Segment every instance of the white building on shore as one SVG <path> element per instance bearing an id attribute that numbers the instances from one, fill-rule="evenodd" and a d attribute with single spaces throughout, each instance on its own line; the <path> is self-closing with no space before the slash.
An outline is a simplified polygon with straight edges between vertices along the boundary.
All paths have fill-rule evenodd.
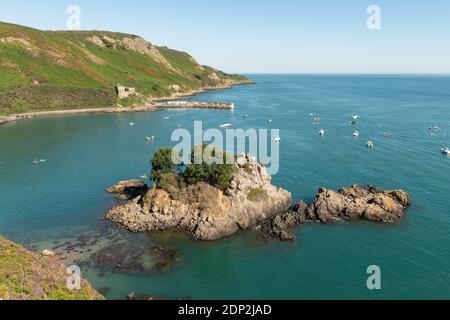
<path id="1" fill-rule="evenodd" d="M 172 106 L 185 106 L 189 103 L 186 101 L 169 101 L 168 100 L 167 105 Z"/>

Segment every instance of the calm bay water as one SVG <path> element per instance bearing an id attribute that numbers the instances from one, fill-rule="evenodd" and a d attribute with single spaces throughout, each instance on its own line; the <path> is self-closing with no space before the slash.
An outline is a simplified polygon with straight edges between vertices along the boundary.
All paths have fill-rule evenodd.
<path id="1" fill-rule="evenodd" d="M 208 92 L 191 99 L 208 101 L 213 100 L 234 102 L 238 108 L 234 111 L 196 110 L 147 113 L 46 118 L 0 126 L 0 234 L 36 250 L 75 238 L 83 234 L 100 232 L 107 228 L 100 218 L 116 202 L 103 190 L 119 180 L 139 177 L 149 171 L 149 159 L 159 147 L 173 145 L 170 141 L 171 132 L 179 126 L 192 129 L 194 120 L 202 120 L 204 128 L 216 128 L 223 123 L 233 123 L 234 128 L 280 128 L 282 138 L 280 171 L 274 178 L 274 183 L 291 191 L 295 200 L 312 200 L 320 186 L 335 189 L 353 184 L 374 184 L 384 188 L 402 188 L 411 194 L 413 204 L 402 221 L 392 225 L 361 223 L 326 225 L 308 225 L 297 230 L 297 241 L 291 243 L 265 242 L 255 233 L 247 232 L 215 243 L 200 243 L 178 236 L 153 238 L 147 235 L 130 235 L 128 240 L 175 246 L 184 257 L 183 262 L 164 274 L 131 274 L 111 273 L 101 274 L 93 267 L 84 270 L 84 275 L 98 288 L 108 287 L 107 298 L 122 298 L 131 291 L 176 298 L 189 296 L 195 299 L 229 298 L 306 299 L 450 298 L 450 212 L 448 205 L 450 190 L 450 158 L 440 154 L 439 148 L 450 145 L 450 77 L 320 76 L 259 76 L 253 76 L 257 85 L 235 87 L 229 90 Z M 382 291 L 372 292 L 366 289 L 366 268 L 374 264 L 382 268 Z M 356 126 L 350 126 L 349 121 L 353 113 L 358 113 L 362 118 Z M 313 124 L 309 113 L 317 113 L 323 119 L 320 125 Z M 152 144 L 143 141 L 146 135 L 156 135 L 156 141 Z M 364 146 L 369 139 L 375 142 L 375 149 L 370 151 Z M 428 128 L 435 124 L 442 128 L 431 135 Z M 327 130 L 324 138 L 318 137 L 319 128 Z M 360 138 L 351 137 L 354 130 L 360 130 Z M 383 138 L 385 131 L 393 135 L 391 139 Z M 33 164 L 34 159 L 46 159 L 38 165 Z"/>

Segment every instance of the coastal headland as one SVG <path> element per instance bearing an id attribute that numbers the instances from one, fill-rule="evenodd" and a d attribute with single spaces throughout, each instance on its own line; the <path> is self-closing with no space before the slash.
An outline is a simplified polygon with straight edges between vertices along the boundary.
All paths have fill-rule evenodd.
<path id="1" fill-rule="evenodd" d="M 226 73 L 217 69 L 199 63 L 187 53 L 155 45 L 139 36 L 105 31 L 44 31 L 7 23 L 0 22 L 0 68 L 2 76 L 0 83 L 0 124 L 39 117 L 120 112 L 144 112 L 158 110 L 155 104 L 201 93 L 210 90 L 226 89 L 236 85 L 253 83 L 253 81 L 242 75 Z M 201 104 L 193 107 L 207 107 Z M 217 108 L 216 103 L 209 106 Z"/>

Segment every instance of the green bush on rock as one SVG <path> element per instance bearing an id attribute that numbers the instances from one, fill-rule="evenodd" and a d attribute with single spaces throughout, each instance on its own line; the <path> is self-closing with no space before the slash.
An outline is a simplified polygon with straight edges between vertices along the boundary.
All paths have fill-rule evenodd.
<path id="1" fill-rule="evenodd" d="M 173 160 L 178 160 L 172 158 L 172 148 L 160 148 L 155 154 L 151 161 L 152 170 L 151 177 L 157 184 L 163 175 L 172 173 L 176 173 L 180 166 Z"/>
<path id="2" fill-rule="evenodd" d="M 195 184 L 199 182 L 204 182 L 221 190 L 225 190 L 229 187 L 234 174 L 237 172 L 234 164 L 228 164 L 227 159 L 232 156 L 217 148 L 206 145 L 193 147 L 191 154 L 191 163 L 186 166 L 175 164 L 172 158 L 172 148 L 163 148 L 158 150 L 151 161 L 152 165 L 152 170 L 151 177 L 159 187 L 163 188 L 174 184 L 174 177 L 169 174 L 176 174 L 178 178 L 177 184 Z M 222 159 L 222 163 L 218 163 L 212 159 Z M 202 155 L 209 154 L 212 158 Z M 203 159 L 200 161 L 194 161 L 197 159 Z M 198 156 L 201 151 L 201 157 Z"/>

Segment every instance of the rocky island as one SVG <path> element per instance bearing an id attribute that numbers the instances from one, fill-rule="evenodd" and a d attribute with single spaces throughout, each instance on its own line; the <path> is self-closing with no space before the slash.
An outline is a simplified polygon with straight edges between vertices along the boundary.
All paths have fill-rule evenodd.
<path id="1" fill-rule="evenodd" d="M 147 190 L 146 185 L 136 181 L 122 182 L 108 190 L 119 194 L 120 199 L 129 198 L 127 203 L 116 206 L 106 215 L 106 219 L 114 222 L 134 232 L 141 232 L 176 229 L 188 232 L 195 238 L 201 240 L 215 240 L 232 235 L 238 231 L 250 228 L 275 215 L 288 209 L 291 204 L 291 194 L 287 191 L 272 185 L 271 178 L 267 173 L 265 168 L 250 156 L 240 155 L 237 159 L 235 165 L 219 165 L 224 168 L 215 179 L 213 170 L 218 168 L 206 165 L 190 165 L 185 173 L 181 174 L 167 173 L 160 177 L 154 187 Z M 202 177 L 193 181 L 189 176 L 196 175 L 200 171 L 211 171 L 212 175 L 208 177 Z M 159 156 L 158 152 L 153 161 Z"/>
<path id="2" fill-rule="evenodd" d="M 192 183 L 185 175 L 210 170 L 201 164 L 202 170 L 198 170 L 198 165 L 191 165 L 185 173 L 174 174 L 171 168 L 158 178 L 156 184 L 150 189 L 145 182 L 137 180 L 123 181 L 106 190 L 116 194 L 117 199 L 127 202 L 114 207 L 107 214 L 105 218 L 133 232 L 142 232 L 168 230 L 182 230 L 188 232 L 195 238 L 201 240 L 215 240 L 232 235 L 238 231 L 252 228 L 263 231 L 266 235 L 283 240 L 293 240 L 293 228 L 306 223 L 328 223 L 340 221 L 363 220 L 388 223 L 397 221 L 403 217 L 406 208 L 410 203 L 410 196 L 402 190 L 382 190 L 373 186 L 362 187 L 357 185 L 337 191 L 321 188 L 313 202 L 309 205 L 301 201 L 291 207 L 291 194 L 287 191 L 272 185 L 271 178 L 267 173 L 265 168 L 249 155 L 237 156 L 235 165 L 224 176 L 223 185 L 212 182 L 211 178 L 201 178 Z M 170 150 L 161 149 L 156 154 L 152 164 L 161 171 L 161 166 L 154 160 L 159 158 L 168 163 Z"/>

